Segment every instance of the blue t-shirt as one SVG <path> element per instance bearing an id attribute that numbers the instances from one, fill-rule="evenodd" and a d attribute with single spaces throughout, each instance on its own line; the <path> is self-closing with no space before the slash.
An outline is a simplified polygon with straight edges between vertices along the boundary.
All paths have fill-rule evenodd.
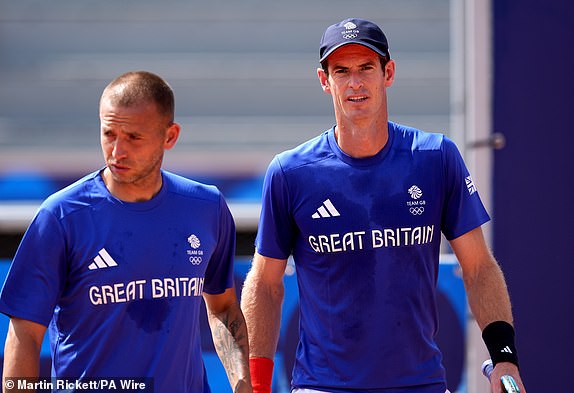
<path id="1" fill-rule="evenodd" d="M 389 140 L 383 150 L 373 157 L 358 160 L 345 154 L 337 145 L 333 128 L 294 149 L 277 155 L 269 166 L 264 183 L 262 209 L 256 242 L 257 252 L 268 257 L 282 259 L 294 255 L 300 296 L 300 340 L 297 350 L 292 382 L 295 387 L 305 387 L 334 392 L 398 392 L 409 386 L 409 392 L 432 393 L 445 391 L 445 374 L 441 361 L 442 357 L 435 340 L 438 324 L 435 294 L 437 282 L 441 231 L 449 241 L 481 225 L 489 219 L 466 167 L 455 145 L 443 135 L 427 133 L 389 122 Z"/>
<path id="2" fill-rule="evenodd" d="M 233 285 L 233 261 L 235 249 L 235 228 L 233 219 L 223 197 L 217 189 L 162 171 L 163 184 L 159 193 L 149 201 L 136 203 L 124 202 L 113 197 L 107 189 L 98 170 L 50 197 L 43 203 L 25 234 L 16 254 L 0 296 L 0 312 L 49 326 L 52 351 L 52 375 L 61 378 L 154 377 L 155 392 L 210 392 L 205 380 L 201 349 L 199 315 L 203 292 L 214 294 L 222 293 Z"/>

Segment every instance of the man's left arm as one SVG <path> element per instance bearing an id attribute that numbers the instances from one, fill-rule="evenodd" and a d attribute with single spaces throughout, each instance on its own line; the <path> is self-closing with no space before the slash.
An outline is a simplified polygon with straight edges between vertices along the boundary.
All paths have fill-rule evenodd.
<path id="1" fill-rule="evenodd" d="M 234 288 L 228 288 L 224 293 L 215 295 L 204 293 L 204 297 L 206 305 L 209 324 L 211 329 L 214 345 L 220 359 L 225 369 L 234 393 L 251 393 L 252 391 L 249 368 L 249 352 L 248 337 L 246 325 Z"/>
<path id="2" fill-rule="evenodd" d="M 463 272 L 464 283 L 470 308 L 481 330 L 485 333 L 485 327 L 489 332 L 494 331 L 495 341 L 503 342 L 507 337 L 504 329 L 500 331 L 499 326 L 510 329 L 513 341 L 514 332 L 512 327 L 513 321 L 511 305 L 507 287 L 502 271 L 486 244 L 481 227 L 478 227 L 449 242 L 456 255 Z M 516 365 L 508 361 L 501 361 L 496 364 L 491 377 L 491 385 L 493 393 L 501 393 L 502 389 L 499 382 L 501 376 L 507 374 L 512 376 L 519 385 L 522 393 L 526 393 Z M 490 352 L 494 348 L 488 348 Z"/>

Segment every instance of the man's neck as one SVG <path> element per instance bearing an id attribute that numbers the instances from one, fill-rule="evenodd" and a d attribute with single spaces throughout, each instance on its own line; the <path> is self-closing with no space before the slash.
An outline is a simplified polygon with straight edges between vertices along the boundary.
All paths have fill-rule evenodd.
<path id="1" fill-rule="evenodd" d="M 377 123 L 361 124 L 337 124 L 335 131 L 335 137 L 338 144 L 342 151 L 348 155 L 355 158 L 365 158 L 374 156 L 383 149 L 389 139 L 388 134 L 388 121 L 381 124 Z"/>
<path id="2" fill-rule="evenodd" d="M 114 180 L 111 174 L 106 167 L 101 173 L 102 178 L 109 192 L 116 198 L 125 202 L 144 202 L 152 199 L 156 195 L 158 194 L 162 186 L 162 177 L 160 172 L 156 176 L 151 176 L 142 181 L 128 183 L 124 183 Z"/>

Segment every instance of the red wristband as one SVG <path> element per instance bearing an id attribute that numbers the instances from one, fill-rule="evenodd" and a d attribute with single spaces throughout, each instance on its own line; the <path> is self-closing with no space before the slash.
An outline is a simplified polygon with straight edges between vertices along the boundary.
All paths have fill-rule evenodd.
<path id="1" fill-rule="evenodd" d="M 253 393 L 271 393 L 271 384 L 272 380 L 273 368 L 274 364 L 272 360 L 268 358 L 258 357 L 249 358 L 251 381 L 252 381 Z"/>

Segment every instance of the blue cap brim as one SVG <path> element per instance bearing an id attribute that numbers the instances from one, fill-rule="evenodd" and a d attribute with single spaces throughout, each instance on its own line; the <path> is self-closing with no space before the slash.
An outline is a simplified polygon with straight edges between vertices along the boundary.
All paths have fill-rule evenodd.
<path id="1" fill-rule="evenodd" d="M 352 41 L 347 41 L 339 44 L 335 46 L 328 51 L 323 56 L 319 61 L 321 63 L 336 50 L 342 47 L 350 44 L 354 44 L 361 45 L 370 49 L 380 55 L 388 58 L 390 56 L 388 52 L 385 53 L 378 48 L 362 41 L 358 41 L 350 40 Z"/>

